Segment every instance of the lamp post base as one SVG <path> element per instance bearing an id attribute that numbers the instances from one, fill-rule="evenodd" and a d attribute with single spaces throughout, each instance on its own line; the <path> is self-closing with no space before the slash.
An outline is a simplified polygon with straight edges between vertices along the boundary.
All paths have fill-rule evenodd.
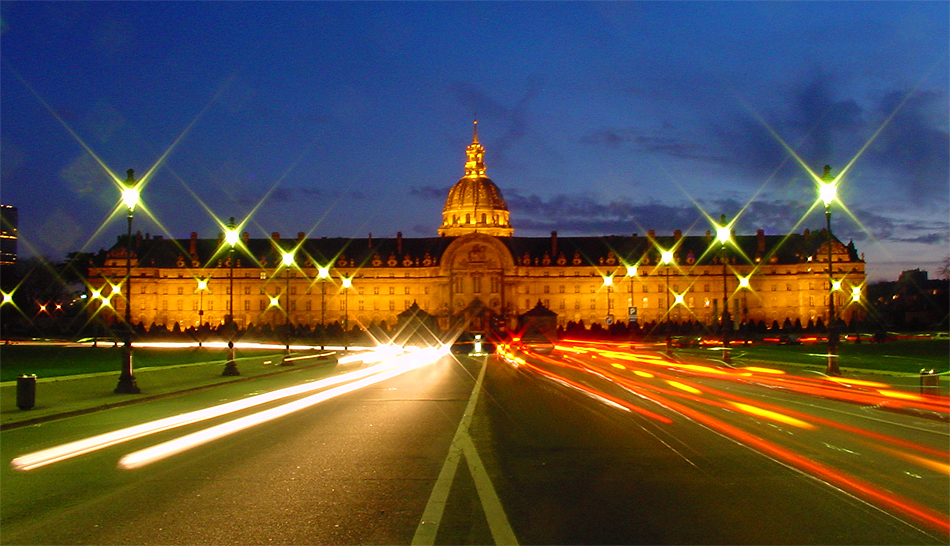
<path id="1" fill-rule="evenodd" d="M 114 394 L 138 394 L 142 392 L 137 385 L 134 376 L 129 375 L 129 376 L 122 375 L 119 379 L 117 386 L 114 391 Z"/>
<path id="2" fill-rule="evenodd" d="M 829 351 L 827 365 L 826 374 L 830 376 L 841 377 L 841 372 L 838 363 L 838 355 L 830 353 Z"/>
<path id="3" fill-rule="evenodd" d="M 137 385 L 132 370 L 132 352 L 130 344 L 127 342 L 122 349 L 122 371 L 117 386 L 114 391 L 115 394 L 139 394 L 141 391 Z"/>
<path id="4" fill-rule="evenodd" d="M 839 377 L 841 373 L 839 366 L 839 356 L 838 352 L 839 338 L 837 331 L 833 330 L 828 335 L 828 359 L 826 371 L 827 375 Z"/>
<path id="5" fill-rule="evenodd" d="M 222 374 L 222 376 L 239 376 L 240 374 L 235 361 L 235 355 L 234 351 L 233 342 L 229 342 L 228 346 L 229 348 L 229 356 Z"/>

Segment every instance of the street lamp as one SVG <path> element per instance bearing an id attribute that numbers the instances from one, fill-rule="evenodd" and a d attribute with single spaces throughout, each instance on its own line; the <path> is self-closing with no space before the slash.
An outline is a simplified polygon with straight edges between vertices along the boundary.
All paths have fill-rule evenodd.
<path id="1" fill-rule="evenodd" d="M 826 371 L 827 375 L 840 376 L 841 374 L 838 362 L 838 337 L 834 299 L 835 283 L 833 278 L 832 247 L 833 236 L 831 229 L 831 206 L 836 198 L 836 190 L 837 179 L 831 176 L 831 167 L 826 164 L 822 177 L 822 182 L 818 185 L 819 196 L 825 206 L 827 241 L 828 279 L 829 284 L 828 305 L 828 323 L 827 327 L 828 361 Z"/>
<path id="2" fill-rule="evenodd" d="M 666 276 L 666 351 L 668 355 L 672 355 L 672 335 L 670 329 L 670 315 L 671 311 L 670 302 L 670 287 L 669 283 L 670 265 L 674 260 L 674 255 L 673 250 L 661 250 L 661 263 L 666 264 L 665 278 Z"/>
<path id="3" fill-rule="evenodd" d="M 139 192 L 133 169 L 129 169 L 122 193 L 122 200 L 128 209 L 127 220 L 126 261 L 126 295 L 124 341 L 122 352 L 122 368 L 117 386 L 113 392 L 117 394 L 137 394 L 141 392 L 137 385 L 133 374 L 131 304 L 131 265 L 132 243 L 132 225 L 134 209 L 139 199 Z"/>
<path id="4" fill-rule="evenodd" d="M 607 311 L 606 322 L 608 326 L 612 325 L 613 321 L 612 311 L 611 292 L 611 288 L 613 284 L 613 276 L 605 276 L 603 279 L 603 283 L 607 290 Z"/>
<path id="5" fill-rule="evenodd" d="M 322 266 L 318 268 L 318 277 L 321 283 L 321 332 L 322 330 L 321 339 L 321 350 L 325 349 L 326 328 L 325 321 L 325 299 L 326 291 L 325 284 L 329 277 L 329 266 Z"/>
<path id="6" fill-rule="evenodd" d="M 731 362 L 730 349 L 731 319 L 728 308 L 728 271 L 725 253 L 727 244 L 731 238 L 731 230 L 725 220 L 725 214 L 721 218 L 722 225 L 716 226 L 717 238 L 721 245 L 720 250 L 720 258 L 723 268 L 723 305 L 721 321 L 721 326 L 723 346 L 723 360 L 727 363 Z"/>
<path id="7" fill-rule="evenodd" d="M 348 351 L 348 296 L 349 290 L 352 286 L 352 278 L 342 277 L 342 286 L 344 290 L 344 311 L 343 324 L 344 346 L 344 351 Z"/>
<path id="8" fill-rule="evenodd" d="M 201 332 L 204 323 L 203 318 L 204 311 L 203 310 L 203 292 L 207 289 L 208 283 L 207 279 L 198 279 L 197 282 L 198 286 L 197 288 L 199 295 L 199 307 L 198 342 L 198 346 L 202 348 L 202 336 Z"/>
<path id="9" fill-rule="evenodd" d="M 222 374 L 224 376 L 236 376 L 240 375 L 235 359 L 234 342 L 235 331 L 233 298 L 234 292 L 234 266 L 235 262 L 234 251 L 235 247 L 239 240 L 240 235 L 235 225 L 235 218 L 231 217 L 225 231 L 225 243 L 230 246 L 229 253 L 229 312 L 226 316 L 226 326 L 228 330 L 229 337 L 228 348 L 228 360 Z"/>
<path id="10" fill-rule="evenodd" d="M 285 356 L 281 365 L 291 365 L 293 362 L 286 360 L 290 353 L 290 327 L 289 312 L 291 307 L 289 282 L 290 280 L 290 269 L 295 264 L 294 255 L 294 251 L 292 251 L 282 253 L 282 264 L 285 268 L 285 275 L 286 283 L 285 287 L 286 297 L 285 322 Z"/>
<path id="11" fill-rule="evenodd" d="M 628 328 L 630 331 L 632 337 L 633 334 L 632 325 L 631 323 L 636 321 L 634 298 L 634 279 L 638 272 L 638 267 L 635 265 L 628 265 L 626 268 L 626 275 L 630 280 L 630 293 L 628 311 Z"/>

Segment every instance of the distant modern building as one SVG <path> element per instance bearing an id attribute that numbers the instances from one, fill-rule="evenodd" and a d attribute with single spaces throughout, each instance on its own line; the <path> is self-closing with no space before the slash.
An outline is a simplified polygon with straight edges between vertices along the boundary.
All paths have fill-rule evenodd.
<path id="1" fill-rule="evenodd" d="M 414 305 L 437 318 L 442 329 L 459 324 L 478 331 L 500 322 L 514 328 L 518 316 L 540 305 L 557 314 L 557 324 L 583 320 L 585 324 L 635 320 L 642 324 L 667 320 L 717 324 L 726 304 L 736 325 L 746 322 L 826 321 L 830 289 L 827 245 L 831 245 L 833 279 L 842 283 L 835 292 L 837 316 L 847 321 L 862 308 L 851 300 L 865 286 L 865 265 L 852 243 L 846 245 L 822 231 L 785 235 L 734 235 L 725 250 L 709 231 L 700 236 L 658 235 L 654 233 L 589 237 L 515 237 L 508 208 L 499 188 L 487 176 L 476 124 L 473 140 L 466 150 L 465 175 L 449 190 L 437 238 L 375 237 L 362 239 L 289 237 L 251 238 L 245 231 L 232 251 L 222 232 L 215 238 L 168 239 L 136 235 L 132 243 L 132 321 L 189 327 L 202 323 L 223 324 L 234 302 L 234 319 L 240 326 L 293 323 L 314 326 L 338 321 L 344 325 L 380 323 L 396 326 L 400 314 Z M 89 285 L 106 297 L 125 276 L 126 251 L 123 234 L 104 261 L 89 268 Z M 123 316 L 124 297 L 111 298 L 118 318 Z M 295 265 L 282 267 L 282 254 L 293 250 Z M 662 263 L 663 250 L 672 251 L 670 264 Z M 199 289 L 199 280 L 207 280 L 207 289 Z"/>
<path id="2" fill-rule="evenodd" d="M 0 275 L 3 279 L 3 286 L 6 290 L 9 280 L 13 278 L 13 274 L 17 259 L 18 221 L 18 209 L 10 205 L 0 205 Z"/>

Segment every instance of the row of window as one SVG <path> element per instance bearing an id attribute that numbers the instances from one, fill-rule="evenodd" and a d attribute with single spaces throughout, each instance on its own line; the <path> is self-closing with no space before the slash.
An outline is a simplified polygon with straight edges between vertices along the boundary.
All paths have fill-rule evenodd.
<path id="1" fill-rule="evenodd" d="M 212 289 L 205 289 L 203 290 L 195 289 L 194 293 L 201 295 L 205 293 L 209 294 L 213 294 Z M 244 286 L 243 293 L 249 296 L 252 292 L 252 286 Z M 388 295 L 395 295 L 398 287 L 392 286 L 388 288 Z M 290 295 L 297 295 L 297 286 L 289 286 Z M 283 287 L 279 285 L 273 285 L 275 294 L 280 294 Z M 177 295 L 185 295 L 185 287 L 179 286 L 177 289 Z M 259 293 L 262 295 L 267 295 L 266 286 L 259 286 Z M 407 295 L 411 295 L 411 287 L 407 286 L 403 288 L 403 294 Z M 148 285 L 143 285 L 140 289 L 141 294 L 148 294 Z M 365 293 L 364 287 L 356 287 L 357 294 L 362 295 Z M 373 295 L 380 295 L 381 291 L 377 285 L 373 290 Z M 162 295 L 168 295 L 169 287 L 162 287 Z M 313 294 L 312 287 L 308 287 L 304 293 L 308 295 Z M 423 286 L 423 294 L 429 294 L 429 286 Z M 230 287 L 225 287 L 224 293 L 229 295 L 231 291 Z M 325 288 L 322 293 L 327 294 Z"/>
<path id="2" fill-rule="evenodd" d="M 640 289 L 633 289 L 647 294 L 652 291 L 662 293 L 666 291 L 666 284 L 660 284 L 655 285 L 655 290 L 651 289 L 651 285 L 640 283 Z M 532 289 L 531 285 L 525 285 L 522 287 L 518 286 L 518 293 L 528 294 L 532 293 Z M 596 293 L 604 288 L 602 284 L 591 284 L 589 288 L 590 293 Z M 703 284 L 703 288 L 702 292 L 714 292 L 718 289 L 715 285 L 708 284 Z M 551 293 L 552 286 L 548 285 L 544 285 L 541 289 L 541 293 L 546 294 Z M 680 293 L 680 284 L 674 283 L 670 286 L 673 293 Z M 630 290 L 623 290 L 628 287 L 618 286 L 614 290 L 619 293 L 630 293 Z M 558 285 L 558 293 L 562 294 L 566 293 L 566 285 Z M 687 287 L 687 292 L 697 292 L 696 285 L 692 284 Z M 574 293 L 580 294 L 582 290 L 582 285 L 574 285 Z M 785 283 L 785 291 L 794 291 L 793 287 L 791 283 Z M 815 282 L 808 282 L 808 290 L 815 290 Z M 771 284 L 771 291 L 778 291 L 778 284 Z M 821 288 L 827 290 L 830 286 L 828 282 L 824 282 Z M 749 287 L 754 290 L 756 287 Z M 729 286 L 734 287 L 734 283 Z"/>

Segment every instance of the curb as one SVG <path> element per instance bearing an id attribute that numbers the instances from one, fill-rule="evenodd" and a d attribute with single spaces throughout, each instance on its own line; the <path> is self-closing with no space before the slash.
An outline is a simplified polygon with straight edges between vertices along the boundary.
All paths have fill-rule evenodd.
<path id="1" fill-rule="evenodd" d="M 61 412 L 4 424 L 0 422 L 0 432 L 47 422 L 96 412 L 176 396 L 183 394 L 210 389 L 224 385 L 247 382 L 282 374 L 317 367 L 331 362 L 335 363 L 336 359 L 328 358 L 307 365 L 290 367 L 248 377 L 239 377 L 217 383 L 204 384 L 184 389 L 144 396 L 119 402 L 107 403 L 79 409 Z M 78 376 L 61 376 L 61 379 L 76 378 Z M 87 376 L 97 376 L 102 374 L 87 374 Z M 106 372 L 107 375 L 114 375 L 114 372 Z M 47 378 L 51 381 L 56 378 Z"/>

